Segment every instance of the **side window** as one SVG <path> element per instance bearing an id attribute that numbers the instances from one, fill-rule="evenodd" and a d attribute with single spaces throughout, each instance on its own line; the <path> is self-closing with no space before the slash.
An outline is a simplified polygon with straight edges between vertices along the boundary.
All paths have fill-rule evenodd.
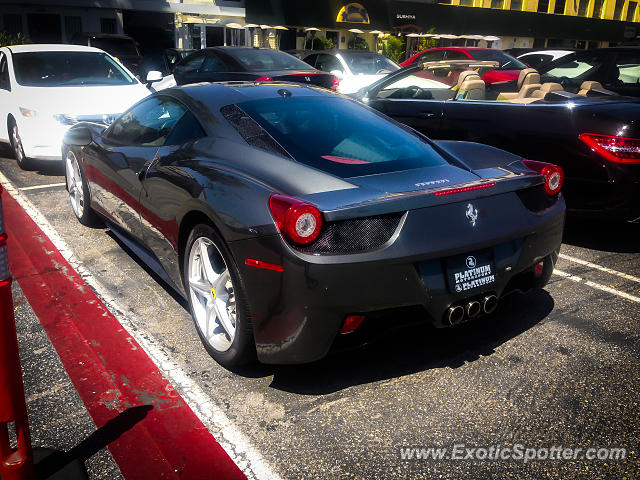
<path id="1" fill-rule="evenodd" d="M 619 53 L 616 59 L 615 64 L 617 68 L 617 72 L 614 68 L 614 81 L 622 82 L 625 85 L 638 85 L 640 82 L 640 54 L 633 52 L 625 52 L 623 53 Z M 615 76 L 616 72 L 618 77 L 616 79 Z"/>
<path id="2" fill-rule="evenodd" d="M 106 137 L 123 145 L 160 146 L 164 144 L 167 137 L 185 112 L 186 108 L 175 100 L 160 96 L 148 99 L 137 105 L 125 113 L 114 122 L 107 132 Z"/>
<path id="3" fill-rule="evenodd" d="M 318 54 L 316 62 L 315 67 L 319 70 L 327 72 L 331 72 L 332 70 L 336 70 L 343 71 L 343 68 L 339 60 L 335 56 L 328 54 Z"/>
<path id="4" fill-rule="evenodd" d="M 423 53 L 417 60 L 418 61 L 422 62 L 439 61 L 443 60 L 445 51 L 440 50 L 438 51 L 432 51 Z"/>
<path id="5" fill-rule="evenodd" d="M 197 72 L 201 67 L 205 59 L 206 53 L 204 52 L 200 52 L 186 58 L 178 67 L 183 73 Z"/>
<path id="6" fill-rule="evenodd" d="M 318 57 L 318 54 L 313 54 L 304 58 L 303 61 L 308 64 L 312 66 L 315 66 L 317 57 Z"/>
<path id="7" fill-rule="evenodd" d="M 468 60 L 469 58 L 463 52 L 452 50 L 448 50 L 450 51 L 446 51 L 445 59 L 448 60 Z"/>
<path id="8" fill-rule="evenodd" d="M 200 124 L 193 114 L 189 111 L 187 111 L 179 120 L 169 135 L 166 140 L 165 145 L 178 145 L 183 143 L 205 137 L 206 135 Z"/>
<path id="9" fill-rule="evenodd" d="M 216 55 L 208 54 L 204 60 L 200 68 L 200 72 L 225 72 L 229 71 L 228 66 Z"/>
<path id="10" fill-rule="evenodd" d="M 11 90 L 9 74 L 7 61 L 6 56 L 2 53 L 0 53 L 0 89 L 9 91 Z"/>

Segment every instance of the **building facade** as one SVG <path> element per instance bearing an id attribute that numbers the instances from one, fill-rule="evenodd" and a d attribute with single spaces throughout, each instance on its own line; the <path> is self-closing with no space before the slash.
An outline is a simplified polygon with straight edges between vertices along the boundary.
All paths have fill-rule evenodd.
<path id="1" fill-rule="evenodd" d="M 0 29 L 12 34 L 21 33 L 33 43 L 69 43 L 74 34 L 81 32 L 124 33 L 132 36 L 144 47 L 159 47 L 200 48 L 213 45 L 237 44 L 246 37 L 237 31 L 244 32 L 245 0 L 52 0 L 0 0 Z M 226 28 L 229 24 L 236 28 Z"/>

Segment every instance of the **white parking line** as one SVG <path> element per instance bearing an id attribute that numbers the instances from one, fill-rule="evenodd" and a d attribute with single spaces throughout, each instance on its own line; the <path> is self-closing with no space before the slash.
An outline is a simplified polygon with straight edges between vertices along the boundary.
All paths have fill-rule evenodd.
<path id="1" fill-rule="evenodd" d="M 50 188 L 66 186 L 67 185 L 63 182 L 64 183 L 58 183 L 43 185 L 38 185 L 27 187 L 18 188 L 20 189 L 18 190 L 25 191 Z"/>
<path id="2" fill-rule="evenodd" d="M 245 434 L 240 431 L 225 413 L 201 387 L 188 376 L 164 349 L 155 342 L 152 337 L 136 327 L 108 291 L 84 265 L 67 245 L 44 216 L 40 213 L 30 200 L 24 195 L 0 172 L 0 183 L 48 237 L 63 256 L 103 302 L 123 327 L 142 347 L 157 367 L 172 384 L 185 401 L 231 458 L 241 469 L 249 479 L 259 479 L 280 480 L 280 476 L 272 470 L 258 451 L 253 448 Z"/>
<path id="3" fill-rule="evenodd" d="M 592 268 L 611 274 L 621 277 L 634 282 L 640 283 L 640 278 L 621 272 L 586 261 L 578 258 L 567 255 L 560 253 L 559 257 L 565 260 L 580 264 Z"/>
<path id="4" fill-rule="evenodd" d="M 607 286 L 596 283 L 568 273 L 557 269 L 555 269 L 553 273 L 557 275 L 577 283 L 582 283 L 593 288 L 624 298 L 633 302 L 640 303 L 640 297 L 634 296 Z"/>

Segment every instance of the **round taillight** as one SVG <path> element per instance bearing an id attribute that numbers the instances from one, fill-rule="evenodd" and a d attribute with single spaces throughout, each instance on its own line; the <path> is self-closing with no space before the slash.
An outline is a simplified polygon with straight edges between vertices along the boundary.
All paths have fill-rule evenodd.
<path id="1" fill-rule="evenodd" d="M 547 194 L 551 196 L 556 195 L 562 188 L 564 181 L 564 172 L 562 168 L 556 165 L 548 163 L 525 159 L 522 161 L 525 166 L 545 176 L 545 182 L 544 187 Z"/>
<path id="2" fill-rule="evenodd" d="M 297 199 L 281 195 L 274 195 L 270 197 L 269 205 L 272 215 L 280 232 L 288 239 L 293 242 L 300 245 L 305 245 L 312 242 L 317 238 L 321 231 L 323 222 L 321 213 L 317 208 L 312 205 Z"/>

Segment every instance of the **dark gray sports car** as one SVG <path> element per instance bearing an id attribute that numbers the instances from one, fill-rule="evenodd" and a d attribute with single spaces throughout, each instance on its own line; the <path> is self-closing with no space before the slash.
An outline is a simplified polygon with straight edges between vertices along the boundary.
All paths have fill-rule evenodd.
<path id="1" fill-rule="evenodd" d="M 508 293 L 543 287 L 551 276 L 561 241 L 566 206 L 560 192 L 564 172 L 554 165 L 529 161 L 492 147 L 466 142 L 435 142 L 357 102 L 322 89 L 292 84 L 224 83 L 169 89 L 145 98 L 107 127 L 83 123 L 68 131 L 63 148 L 70 201 L 77 218 L 86 225 L 100 217 L 146 263 L 188 300 L 195 324 L 207 350 L 219 362 L 230 367 L 256 357 L 265 363 L 301 363 L 323 358 L 337 338 L 358 331 L 380 312 L 405 307 L 419 308 L 425 319 L 442 328 L 493 312 L 501 298 Z"/>

